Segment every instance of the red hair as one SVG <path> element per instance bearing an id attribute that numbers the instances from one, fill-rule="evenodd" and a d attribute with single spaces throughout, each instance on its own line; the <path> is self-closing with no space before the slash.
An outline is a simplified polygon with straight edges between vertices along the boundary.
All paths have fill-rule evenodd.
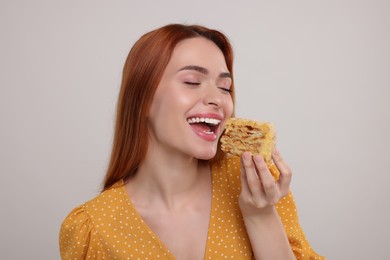
<path id="1" fill-rule="evenodd" d="M 233 52 L 229 41 L 225 35 L 218 31 L 197 25 L 190 25 L 172 24 L 160 28 L 145 34 L 134 44 L 127 58 L 124 66 L 121 87 L 118 100 L 116 122 L 111 157 L 103 185 L 103 190 L 107 189 L 119 180 L 128 178 L 136 173 L 138 167 L 145 157 L 147 152 L 149 135 L 148 129 L 147 118 L 156 89 L 169 62 L 174 49 L 179 42 L 186 39 L 197 37 L 203 37 L 215 43 L 223 53 L 229 72 L 233 74 Z M 217 160 L 223 157 L 223 154 L 219 147 L 217 153 L 213 160 Z M 234 85 L 232 82 L 232 98 L 234 103 Z"/>

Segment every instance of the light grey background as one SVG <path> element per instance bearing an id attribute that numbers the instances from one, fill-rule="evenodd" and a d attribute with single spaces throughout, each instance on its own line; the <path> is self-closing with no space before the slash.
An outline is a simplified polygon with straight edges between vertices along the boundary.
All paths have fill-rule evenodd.
<path id="1" fill-rule="evenodd" d="M 277 128 L 279 148 L 294 172 L 292 187 L 298 207 L 302 225 L 312 246 L 330 259 L 388 259 L 390 204 L 389 173 L 390 117 L 389 97 L 390 77 L 390 1 L 363 0 L 231 1 L 91 1 L 55 1 L 51 0 L 23 1 L 1 0 L 0 5 L 0 196 L 1 200 L 0 243 L 0 259 L 59 259 L 58 234 L 60 224 L 71 209 L 97 195 L 107 165 L 112 137 L 116 102 L 123 63 L 134 41 L 147 31 L 171 22 L 198 23 L 222 30 L 231 38 L 235 51 L 235 72 L 238 116 L 274 122 Z"/>

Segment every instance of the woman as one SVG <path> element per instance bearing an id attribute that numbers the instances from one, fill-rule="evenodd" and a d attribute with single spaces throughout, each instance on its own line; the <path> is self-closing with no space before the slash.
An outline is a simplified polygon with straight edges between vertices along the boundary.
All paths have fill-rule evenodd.
<path id="1" fill-rule="evenodd" d="M 232 50 L 228 39 L 220 32 L 203 27 L 172 24 L 147 33 L 137 41 L 130 52 L 124 67 L 122 84 L 119 97 L 113 150 L 102 194 L 72 211 L 62 225 L 60 233 L 60 248 L 63 259 L 226 259 L 322 259 L 310 247 L 299 224 L 293 199 L 289 191 L 291 171 L 276 150 L 273 155 L 273 159 L 281 174 L 279 181 L 275 182 L 262 157 L 244 153 L 243 158 L 226 157 L 221 151 L 218 143 L 225 121 L 232 116 L 234 107 L 233 60 Z"/>

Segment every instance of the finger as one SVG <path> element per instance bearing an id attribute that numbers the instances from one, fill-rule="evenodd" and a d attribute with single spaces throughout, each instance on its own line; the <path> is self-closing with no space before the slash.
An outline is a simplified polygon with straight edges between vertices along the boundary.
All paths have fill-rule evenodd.
<path id="1" fill-rule="evenodd" d="M 251 197 L 252 195 L 249 188 L 247 180 L 247 177 L 243 162 L 243 159 L 241 159 L 240 168 L 241 185 L 242 185 L 241 195 L 245 196 L 246 197 Z"/>
<path id="2" fill-rule="evenodd" d="M 290 185 L 292 176 L 292 173 L 290 167 L 286 164 L 277 148 L 275 148 L 272 155 L 273 160 L 275 164 L 279 170 L 280 174 L 279 181 L 280 190 L 283 196 L 287 195 L 289 190 Z"/>
<path id="3" fill-rule="evenodd" d="M 277 185 L 275 182 L 274 178 L 270 172 L 266 163 L 261 155 L 257 155 L 255 156 L 254 157 L 254 162 L 256 166 L 256 168 L 260 177 L 262 185 L 266 198 L 267 201 L 271 204 L 275 204 L 277 203 L 279 199 Z"/>
<path id="4" fill-rule="evenodd" d="M 261 181 L 257 174 L 255 167 L 252 162 L 252 157 L 250 153 L 244 152 L 242 156 L 242 158 L 245 174 L 246 172 L 246 177 L 249 189 L 252 195 L 252 197 L 256 198 L 262 196 L 263 194 L 262 188 Z"/>

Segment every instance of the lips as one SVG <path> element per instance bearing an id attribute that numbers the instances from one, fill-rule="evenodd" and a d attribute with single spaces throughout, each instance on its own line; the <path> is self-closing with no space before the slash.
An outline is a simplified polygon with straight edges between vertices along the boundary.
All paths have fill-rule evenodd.
<path id="1" fill-rule="evenodd" d="M 218 138 L 219 128 L 220 124 L 223 117 L 219 115 L 196 115 L 188 118 L 187 117 L 187 121 L 190 125 L 192 129 L 198 136 L 207 141 L 214 141 Z"/>

